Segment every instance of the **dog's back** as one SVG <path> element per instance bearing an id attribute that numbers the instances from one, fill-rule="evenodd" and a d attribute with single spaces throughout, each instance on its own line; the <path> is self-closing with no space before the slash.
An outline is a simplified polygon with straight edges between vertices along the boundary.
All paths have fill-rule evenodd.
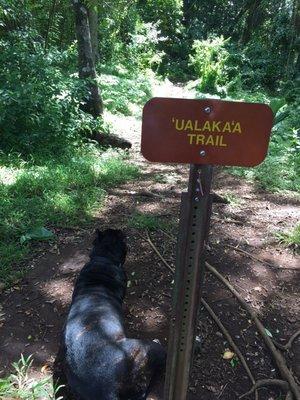
<path id="1" fill-rule="evenodd" d="M 102 233 L 98 231 L 90 261 L 85 265 L 80 274 L 75 285 L 71 306 L 64 330 L 62 347 L 64 372 L 67 382 L 75 398 L 87 400 L 139 400 L 144 399 L 150 381 L 156 369 L 162 368 L 165 360 L 165 353 L 160 345 L 151 341 L 143 341 L 126 338 L 123 325 L 122 303 L 124 298 L 127 284 L 126 276 L 123 266 L 126 254 L 126 247 L 122 233 L 118 231 L 109 230 Z"/>

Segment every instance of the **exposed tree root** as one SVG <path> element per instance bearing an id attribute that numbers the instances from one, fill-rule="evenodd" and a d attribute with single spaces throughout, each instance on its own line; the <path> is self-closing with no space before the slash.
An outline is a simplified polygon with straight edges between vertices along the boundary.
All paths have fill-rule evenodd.
<path id="1" fill-rule="evenodd" d="M 139 192 L 136 193 L 137 195 L 146 197 L 162 199 L 165 197 L 159 194 L 144 190 Z"/>
<path id="2" fill-rule="evenodd" d="M 296 268 L 283 268 L 270 263 L 260 258 L 255 256 L 248 252 L 238 247 L 228 244 L 226 244 L 226 247 L 228 247 L 234 250 L 244 254 L 248 256 L 248 257 L 252 259 L 268 266 L 272 268 L 277 269 L 284 270 L 282 269 L 295 270 L 299 270 Z"/>
<path id="3" fill-rule="evenodd" d="M 155 252 L 159 257 L 166 267 L 173 273 L 175 272 L 174 268 L 170 266 L 170 265 L 165 259 L 154 244 L 151 239 L 148 231 L 146 229 L 146 240 Z M 144 237 L 140 235 L 143 239 L 145 239 Z"/>
<path id="4" fill-rule="evenodd" d="M 281 374 L 282 378 L 288 382 L 290 389 L 297 400 L 300 400 L 300 390 L 292 374 L 289 370 L 287 366 L 286 361 L 280 352 L 276 348 L 271 339 L 266 333 L 265 328 L 261 322 L 258 318 L 255 312 L 247 302 L 243 298 L 235 288 L 230 284 L 228 280 L 221 275 L 213 266 L 206 262 L 206 266 L 208 270 L 212 273 L 227 286 L 230 291 L 234 294 L 237 299 L 248 312 L 252 318 L 255 324 L 265 343 L 269 349 L 278 368 Z"/>
<path id="5" fill-rule="evenodd" d="M 100 146 L 105 146 L 103 147 L 110 146 L 116 148 L 127 149 L 131 149 L 132 145 L 129 141 L 114 134 L 103 134 L 98 132 L 94 132 L 92 136 L 92 139 L 96 141 Z"/>
<path id="6" fill-rule="evenodd" d="M 294 341 L 300 334 L 300 329 L 293 334 L 285 345 L 283 345 L 279 343 L 274 340 L 273 341 L 276 347 L 283 351 L 286 351 L 290 349 L 291 348 Z"/>
<path id="7" fill-rule="evenodd" d="M 162 233 L 166 235 L 169 239 L 176 243 L 176 241 L 175 237 L 162 229 L 159 229 Z"/>
<path id="8" fill-rule="evenodd" d="M 238 347 L 225 327 L 209 305 L 202 297 L 201 302 L 211 317 L 223 333 L 227 340 L 230 345 L 240 360 L 252 383 L 255 385 L 255 380 L 244 357 Z M 147 241 L 155 252 L 163 262 L 166 267 L 174 273 L 174 270 L 165 259 L 162 255 L 158 249 L 154 244 L 151 239 L 148 231 L 146 231 Z M 258 400 L 258 393 L 255 389 L 255 400 Z"/>
<path id="9" fill-rule="evenodd" d="M 276 348 L 272 340 L 266 333 L 265 327 L 258 318 L 255 312 L 252 308 L 243 298 L 239 293 L 221 273 L 216 270 L 213 266 L 206 262 L 205 261 L 206 268 L 222 282 L 233 294 L 250 315 L 254 322 L 265 343 L 269 349 L 278 368 L 284 380 L 273 379 L 261 380 L 255 383 L 250 391 L 241 396 L 240 398 L 246 397 L 254 392 L 258 387 L 275 385 L 283 387 L 284 385 L 285 390 L 290 389 L 287 394 L 285 400 L 292 400 L 294 394 L 296 400 L 300 400 L 300 390 L 292 374 L 287 367 L 286 361 L 280 352 Z M 152 248 L 162 261 L 167 268 L 172 272 L 174 272 L 174 270 L 164 258 L 152 241 L 148 232 L 146 231 L 147 238 L 146 239 Z M 299 334 L 298 330 L 290 339 L 286 346 L 291 346 L 293 342 Z M 209 307 L 202 298 L 201 302 L 209 313 L 207 306 Z M 223 326 L 216 315 L 215 314 L 216 319 L 214 319 L 217 324 L 217 320 L 221 330 L 221 325 Z M 252 375 L 251 382 L 255 381 Z M 239 357 L 244 367 L 245 367 L 240 357 Z M 251 371 L 247 367 L 251 375 Z M 245 368 L 249 376 L 250 376 L 246 368 Z M 231 343 L 234 343 L 232 339 Z M 214 311 L 210 308 L 212 312 Z"/>
<path id="10" fill-rule="evenodd" d="M 214 312 L 212 309 L 203 298 L 201 298 L 201 302 L 211 317 L 220 329 L 228 342 L 241 362 L 251 381 L 254 386 L 253 387 L 257 384 L 243 355 L 227 330 L 218 317 Z M 254 389 L 253 391 L 251 388 L 251 393 L 255 392 L 255 399 L 258 400 L 258 392 Z"/>
<path id="11" fill-rule="evenodd" d="M 276 386 L 286 391 L 289 389 L 289 386 L 287 382 L 283 380 L 273 379 L 263 379 L 258 381 L 257 381 L 250 390 L 239 397 L 239 399 L 241 399 L 250 395 L 255 391 L 260 388 L 270 386 Z"/>
<path id="12" fill-rule="evenodd" d="M 211 194 L 213 203 L 228 204 L 230 203 L 230 201 L 224 197 L 221 196 L 214 192 Z"/>

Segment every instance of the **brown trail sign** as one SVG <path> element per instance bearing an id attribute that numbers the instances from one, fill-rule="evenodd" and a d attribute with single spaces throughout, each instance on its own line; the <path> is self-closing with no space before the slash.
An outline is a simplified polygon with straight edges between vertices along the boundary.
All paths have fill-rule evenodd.
<path id="1" fill-rule="evenodd" d="M 197 318 L 204 274 L 204 247 L 209 228 L 212 200 L 210 192 L 212 179 L 212 165 L 256 166 L 266 157 L 273 119 L 272 111 L 268 106 L 261 104 L 222 101 L 213 99 L 195 100 L 164 98 L 154 98 L 146 103 L 143 112 L 141 151 L 145 158 L 154 162 L 191 163 L 188 190 L 182 194 L 176 261 L 175 282 L 173 296 L 173 311 L 170 330 L 165 389 L 165 400 L 185 400 L 188 388 L 189 376 L 193 355 L 193 347 L 197 323 Z"/>
<path id="2" fill-rule="evenodd" d="M 244 166 L 255 166 L 263 161 L 267 153 L 268 146 L 273 117 L 271 109 L 266 105 L 262 104 L 222 101 L 213 99 L 199 100 L 164 98 L 154 98 L 146 103 L 143 113 L 142 140 L 141 152 L 148 161 L 163 162 Z"/>

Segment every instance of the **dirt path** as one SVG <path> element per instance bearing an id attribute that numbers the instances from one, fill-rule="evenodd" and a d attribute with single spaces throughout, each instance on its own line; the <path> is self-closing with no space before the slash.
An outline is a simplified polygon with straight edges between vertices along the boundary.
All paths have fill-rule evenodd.
<path id="1" fill-rule="evenodd" d="M 292 227 L 299 218 L 299 201 L 282 196 L 268 194 L 256 190 L 252 185 L 230 175 L 220 168 L 215 170 L 214 187 L 218 194 L 227 195 L 233 201 L 228 205 L 214 205 L 208 256 L 208 261 L 219 269 L 255 308 L 268 329 L 277 341 L 285 341 L 300 325 L 299 272 L 300 258 L 274 241 L 274 232 Z M 128 237 L 129 252 L 126 265 L 130 282 L 125 307 L 127 325 L 130 336 L 157 339 L 166 344 L 168 333 L 168 322 L 171 306 L 172 275 L 140 236 L 143 231 L 128 227 L 128 222 L 135 213 L 148 213 L 159 217 L 162 227 L 169 224 L 175 237 L 181 192 L 186 189 L 188 167 L 178 165 L 149 164 L 139 155 L 140 121 L 132 117 L 112 117 L 115 131 L 133 142 L 132 160 L 141 166 L 142 175 L 139 181 L 123 185 L 110 191 L 107 197 L 105 207 L 95 217 L 94 227 L 117 227 L 125 229 Z M 51 366 L 58 346 L 58 340 L 69 304 L 75 277 L 87 259 L 91 247 L 93 228 L 89 230 L 60 231 L 58 244 L 54 246 L 45 245 L 41 255 L 32 261 L 27 277 L 0 296 L 0 336 L 0 374 L 6 374 L 12 362 L 18 360 L 21 353 L 34 355 L 34 366 L 37 372 L 45 365 Z M 242 366 L 233 367 L 221 357 L 228 346 L 225 340 L 205 311 L 201 310 L 199 321 L 199 334 L 201 338 L 201 351 L 196 354 L 190 385 L 189 399 L 216 399 L 235 400 L 251 386 Z M 251 322 L 228 291 L 207 273 L 204 296 L 232 334 L 247 359 L 256 379 L 277 377 L 277 371 L 263 343 Z M 158 229 L 151 233 L 153 240 L 170 263 L 174 263 L 175 242 Z M 300 340 L 298 339 L 288 357 L 288 363 L 300 380 Z M 156 89 L 155 95 L 180 97 L 189 95 L 169 84 L 165 84 Z M 272 264 L 275 268 L 253 260 L 229 246 L 236 246 Z M 259 400 L 279 399 L 278 392 L 262 389 Z"/>

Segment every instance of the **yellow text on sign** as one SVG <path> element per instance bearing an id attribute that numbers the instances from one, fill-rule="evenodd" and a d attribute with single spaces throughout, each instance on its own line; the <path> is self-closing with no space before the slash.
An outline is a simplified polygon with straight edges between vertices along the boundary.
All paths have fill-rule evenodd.
<path id="1" fill-rule="evenodd" d="M 188 134 L 189 142 L 189 144 L 193 145 L 194 144 L 199 145 L 203 145 L 207 146 L 208 145 L 222 147 L 227 147 L 227 145 L 224 141 L 224 136 L 222 135 L 216 135 L 192 134 Z"/>
<path id="2" fill-rule="evenodd" d="M 172 123 L 176 131 L 187 134 L 187 139 L 189 144 L 192 145 L 215 146 L 216 147 L 227 147 L 227 144 L 224 139 L 224 134 L 242 134 L 241 122 L 235 121 L 210 121 L 208 120 L 201 122 L 198 120 L 189 120 L 181 119 L 173 117 L 172 119 Z M 204 132 L 201 134 L 194 132 Z"/>

